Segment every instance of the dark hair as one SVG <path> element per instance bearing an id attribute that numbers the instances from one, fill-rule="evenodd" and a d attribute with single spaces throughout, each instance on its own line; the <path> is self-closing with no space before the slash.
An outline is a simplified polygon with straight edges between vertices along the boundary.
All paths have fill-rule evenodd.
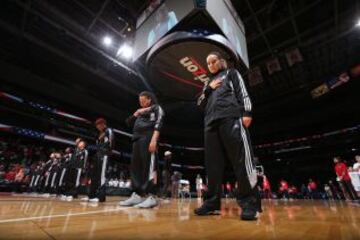
<path id="1" fill-rule="evenodd" d="M 208 58 L 210 55 L 214 55 L 220 60 L 221 64 L 221 69 L 227 69 L 228 67 L 227 61 L 226 60 L 222 55 L 220 52 L 216 51 L 214 51 L 210 52 L 207 56 Z"/>
<path id="2" fill-rule="evenodd" d="M 154 94 L 148 91 L 144 91 L 140 93 L 139 96 L 139 97 L 144 96 L 150 99 L 152 104 L 158 103 L 157 102 L 157 100 Z"/>
<path id="3" fill-rule="evenodd" d="M 214 55 L 218 57 L 219 59 L 223 59 L 223 57 L 220 52 L 216 51 L 214 51 L 210 52 L 207 56 L 208 57 L 210 55 Z"/>
<path id="4" fill-rule="evenodd" d="M 105 119 L 103 118 L 99 118 L 95 121 L 95 125 L 101 124 L 105 124 L 106 126 L 107 123 Z"/>

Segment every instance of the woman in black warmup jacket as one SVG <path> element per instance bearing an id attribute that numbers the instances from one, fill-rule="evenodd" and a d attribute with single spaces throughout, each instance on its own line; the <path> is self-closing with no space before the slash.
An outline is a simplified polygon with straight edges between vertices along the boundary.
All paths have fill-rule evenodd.
<path id="1" fill-rule="evenodd" d="M 220 210 L 221 200 L 221 186 L 226 158 L 230 161 L 233 167 L 239 186 L 239 192 L 237 198 L 238 203 L 242 209 L 241 220 L 255 220 L 257 217 L 258 205 L 257 182 L 257 175 L 255 165 L 253 161 L 253 154 L 249 136 L 248 128 L 252 122 L 251 113 L 252 105 L 243 80 L 239 72 L 235 69 L 227 69 L 226 62 L 218 52 L 213 52 L 208 55 L 207 60 L 208 68 L 212 76 L 211 80 L 205 84 L 202 95 L 200 97 L 198 103 L 205 110 L 205 163 L 208 179 L 208 191 L 204 202 L 202 206 L 194 211 L 196 215 L 206 215 L 215 214 Z"/>

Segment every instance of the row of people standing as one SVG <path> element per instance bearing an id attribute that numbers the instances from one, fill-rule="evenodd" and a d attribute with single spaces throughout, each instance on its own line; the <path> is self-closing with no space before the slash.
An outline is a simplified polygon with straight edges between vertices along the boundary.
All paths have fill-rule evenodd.
<path id="1" fill-rule="evenodd" d="M 81 177 L 85 172 L 88 159 L 88 152 L 86 149 L 86 142 L 78 138 L 76 141 L 76 145 L 74 149 L 66 148 L 64 155 L 59 152 L 54 152 L 50 154 L 50 159 L 46 162 L 40 162 L 34 169 L 29 185 L 29 192 L 34 192 L 44 194 L 45 197 L 52 195 L 60 195 L 61 197 L 70 201 L 74 198 L 78 198 Z"/>

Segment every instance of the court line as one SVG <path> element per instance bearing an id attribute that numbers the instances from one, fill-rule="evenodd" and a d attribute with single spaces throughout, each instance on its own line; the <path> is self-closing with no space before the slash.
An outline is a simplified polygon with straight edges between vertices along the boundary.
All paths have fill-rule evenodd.
<path id="1" fill-rule="evenodd" d="M 104 213 L 115 212 L 129 208 L 130 207 L 118 207 L 118 208 L 110 210 L 106 209 L 107 210 L 102 210 L 85 212 L 68 214 L 49 215 L 45 216 L 32 217 L 22 218 L 18 218 L 10 219 L 0 220 L 0 224 L 3 223 L 8 223 L 24 221 L 39 220 L 37 219 L 43 220 L 41 219 L 54 218 L 65 217 L 72 216 L 91 215 L 91 214 Z"/>

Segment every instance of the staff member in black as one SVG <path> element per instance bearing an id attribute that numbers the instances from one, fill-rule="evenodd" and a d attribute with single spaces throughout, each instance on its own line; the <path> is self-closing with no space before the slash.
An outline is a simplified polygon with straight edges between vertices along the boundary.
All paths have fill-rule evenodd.
<path id="1" fill-rule="evenodd" d="M 237 199 L 239 204 L 242 209 L 241 220 L 255 220 L 257 213 L 257 197 L 256 192 L 257 174 L 253 160 L 253 156 L 248 129 L 252 121 L 251 114 L 252 106 L 243 80 L 239 72 L 235 69 L 227 69 L 226 62 L 218 52 L 212 52 L 207 57 L 208 68 L 212 76 L 211 80 L 204 86 L 203 93 L 199 99 L 198 104 L 204 108 L 205 112 L 205 162 L 208 179 L 208 191 L 206 195 L 206 199 L 200 208 L 195 209 L 195 214 L 200 215 L 208 215 L 213 214 L 220 210 L 221 200 L 221 186 L 226 158 L 231 161 L 239 186 L 239 192 Z"/>
<path id="2" fill-rule="evenodd" d="M 55 159 L 55 154 L 54 152 L 50 154 L 50 159 L 45 163 L 44 174 L 45 180 L 44 184 L 43 189 L 44 194 L 47 194 L 44 196 L 49 197 L 50 195 L 50 187 L 53 175 L 52 177 L 53 172 L 52 169 L 54 167 L 55 163 L 54 164 L 56 157 Z"/>
<path id="3" fill-rule="evenodd" d="M 50 177 L 51 175 L 50 184 L 50 193 L 52 197 L 56 197 L 58 192 L 58 183 L 60 178 L 61 172 L 62 161 L 62 157 L 61 153 L 57 152 L 55 154 L 55 158 L 50 168 Z"/>
<path id="4" fill-rule="evenodd" d="M 119 202 L 120 206 L 133 206 L 141 208 L 151 208 L 157 206 L 158 202 L 154 196 L 156 192 L 156 186 L 158 182 L 157 167 L 158 158 L 157 154 L 158 140 L 160 135 L 160 131 L 163 124 L 164 112 L 160 106 L 156 102 L 155 96 L 151 93 L 146 91 L 139 94 L 139 103 L 142 109 L 139 109 L 131 116 L 126 120 L 129 125 L 134 124 L 133 131 L 133 149 L 130 169 L 131 177 L 131 181 L 133 193 L 129 199 Z M 142 197 L 148 197 L 144 200 Z"/>
<path id="5" fill-rule="evenodd" d="M 73 157 L 73 153 L 72 148 L 69 147 L 65 149 L 65 153 L 63 157 L 63 161 L 60 178 L 59 181 L 59 187 L 58 185 L 60 196 L 61 194 L 61 199 L 64 200 L 66 199 L 66 188 L 67 180 L 70 168 L 70 164 Z"/>
<path id="6" fill-rule="evenodd" d="M 106 202 L 106 175 L 105 177 L 107 165 L 114 145 L 113 129 L 107 127 L 107 123 L 105 119 L 100 118 L 95 121 L 96 128 L 100 132 L 96 142 L 97 149 L 96 156 L 93 163 L 93 167 L 91 170 L 91 182 L 89 196 L 89 202 Z"/>
<path id="7" fill-rule="evenodd" d="M 85 141 L 79 140 L 73 157 L 70 161 L 67 168 L 68 174 L 67 172 L 66 179 L 66 200 L 68 201 L 72 201 L 73 199 L 78 197 L 79 190 L 80 184 L 80 180 L 82 172 L 85 168 L 86 164 L 87 164 L 88 152 L 85 148 L 87 143 L 83 142 Z"/>

